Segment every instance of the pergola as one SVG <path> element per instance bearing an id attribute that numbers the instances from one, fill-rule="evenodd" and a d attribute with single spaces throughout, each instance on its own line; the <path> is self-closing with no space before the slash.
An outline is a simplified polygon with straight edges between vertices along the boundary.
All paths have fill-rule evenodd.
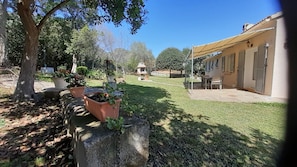
<path id="1" fill-rule="evenodd" d="M 274 29 L 274 27 L 269 27 L 271 28 L 267 28 L 251 31 L 245 32 L 238 35 L 227 38 L 214 42 L 197 46 L 193 46 L 187 57 L 187 60 L 192 59 L 191 77 L 193 77 L 193 59 L 196 58 L 202 57 L 212 53 L 223 51 L 225 49 L 233 46 L 242 42 L 246 42 L 250 39 L 263 33 L 270 30 Z M 193 89 L 193 81 L 192 79 L 191 85 L 191 89 Z"/>

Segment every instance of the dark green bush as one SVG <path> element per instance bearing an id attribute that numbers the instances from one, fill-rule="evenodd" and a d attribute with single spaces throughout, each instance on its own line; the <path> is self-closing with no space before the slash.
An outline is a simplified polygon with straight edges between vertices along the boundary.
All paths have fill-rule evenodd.
<path id="1" fill-rule="evenodd" d="M 80 75 L 82 75 L 86 76 L 88 72 L 88 68 L 85 66 L 78 66 L 76 70 L 78 71 L 76 72 Z"/>

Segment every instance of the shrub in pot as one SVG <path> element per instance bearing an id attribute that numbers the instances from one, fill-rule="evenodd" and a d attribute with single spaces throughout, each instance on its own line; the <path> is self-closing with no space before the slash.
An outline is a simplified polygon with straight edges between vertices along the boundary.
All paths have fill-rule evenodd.
<path id="1" fill-rule="evenodd" d="M 73 97 L 81 97 L 81 99 L 84 95 L 84 91 L 86 83 L 84 79 L 84 76 L 82 75 L 80 75 L 76 73 L 72 73 L 68 75 L 65 79 L 66 82 L 70 84 L 67 86 L 69 89 L 69 90 Z"/>
<path id="2" fill-rule="evenodd" d="M 122 92 L 119 91 L 108 85 L 106 85 L 106 88 L 99 92 L 95 92 L 87 94 L 84 95 L 84 101 L 86 110 L 87 110 L 98 119 L 102 122 L 105 122 L 107 118 L 111 118 L 116 119 L 119 117 L 119 112 L 120 104 L 122 100 Z"/>

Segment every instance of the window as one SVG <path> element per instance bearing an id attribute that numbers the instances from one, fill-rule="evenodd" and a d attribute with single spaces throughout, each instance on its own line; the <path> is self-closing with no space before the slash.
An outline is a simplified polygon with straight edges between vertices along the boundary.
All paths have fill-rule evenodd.
<path id="1" fill-rule="evenodd" d="M 231 73 L 235 71 L 235 53 L 232 54 L 227 56 L 222 57 L 222 71 L 225 72 L 229 72 Z"/>
<path id="2" fill-rule="evenodd" d="M 256 80 L 257 68 L 257 64 L 258 60 L 257 62 L 258 55 L 257 57 L 258 53 L 256 52 L 254 52 L 254 57 L 253 70 L 253 80 Z"/>
<path id="3" fill-rule="evenodd" d="M 233 55 L 230 55 L 230 65 L 229 69 L 231 69 L 228 71 L 233 72 L 235 71 L 235 54 L 231 54 Z"/>
<path id="4" fill-rule="evenodd" d="M 219 61 L 219 59 L 216 59 L 215 67 L 218 67 Z"/>
<path id="5" fill-rule="evenodd" d="M 222 57 L 222 64 L 221 68 L 222 72 L 225 72 L 225 57 L 226 56 Z"/>
<path id="6" fill-rule="evenodd" d="M 213 70 L 213 67 L 214 63 L 212 59 L 211 64 L 211 70 Z"/>

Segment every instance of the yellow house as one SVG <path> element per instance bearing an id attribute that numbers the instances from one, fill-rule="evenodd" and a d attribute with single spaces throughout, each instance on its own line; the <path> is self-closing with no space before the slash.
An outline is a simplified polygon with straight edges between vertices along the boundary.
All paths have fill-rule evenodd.
<path id="1" fill-rule="evenodd" d="M 281 11 L 265 18 L 256 24 L 244 24 L 242 34 L 211 43 L 193 47 L 192 50 L 192 57 L 196 58 L 209 54 L 216 53 L 216 56 L 213 56 L 205 60 L 206 70 L 206 75 L 213 76 L 221 76 L 223 79 L 223 86 L 227 88 L 228 87 L 248 90 L 273 97 L 283 98 L 287 98 L 288 94 L 287 89 L 288 91 L 288 62 L 286 44 L 286 38 L 283 15 Z"/>

